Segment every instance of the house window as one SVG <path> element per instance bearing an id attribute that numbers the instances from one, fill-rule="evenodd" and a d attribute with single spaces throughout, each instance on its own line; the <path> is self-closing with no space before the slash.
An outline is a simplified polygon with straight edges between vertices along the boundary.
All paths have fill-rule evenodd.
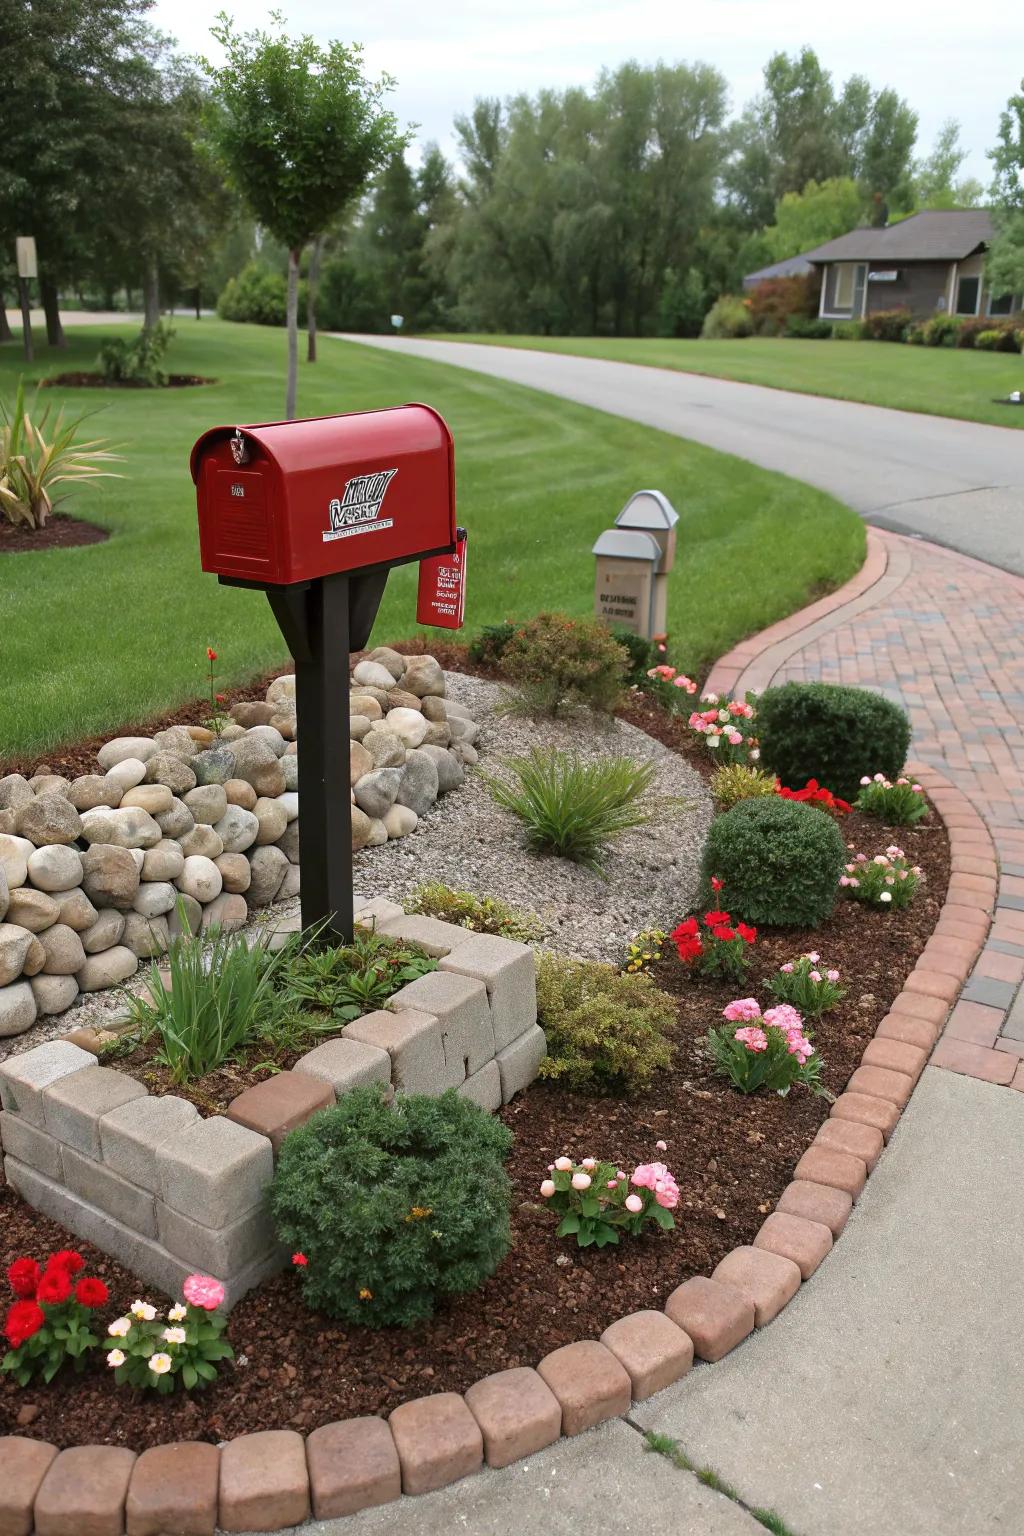
<path id="1" fill-rule="evenodd" d="M 978 308 L 980 285 L 980 276 L 961 276 L 958 281 L 955 313 L 959 315 L 975 316 L 978 312 Z"/>
<path id="2" fill-rule="evenodd" d="M 836 266 L 836 277 L 834 299 L 834 307 L 839 310 L 846 309 L 852 309 L 854 293 L 854 280 L 855 269 L 852 264 L 842 264 Z"/>
<path id="3" fill-rule="evenodd" d="M 1014 312 L 1014 294 L 1006 294 L 996 297 L 990 294 L 988 302 L 988 315 L 993 316 L 1007 316 Z"/>

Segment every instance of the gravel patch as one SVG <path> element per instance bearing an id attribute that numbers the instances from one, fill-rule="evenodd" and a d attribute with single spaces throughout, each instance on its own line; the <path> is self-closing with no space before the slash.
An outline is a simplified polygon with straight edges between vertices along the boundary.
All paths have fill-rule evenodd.
<path id="1" fill-rule="evenodd" d="M 701 852 L 714 809 L 703 780 L 683 759 L 639 729 L 620 721 L 597 723 L 590 717 L 546 722 L 497 711 L 506 691 L 497 685 L 459 673 L 447 673 L 448 697 L 468 708 L 481 727 L 477 745 L 484 773 L 499 769 L 499 758 L 528 752 L 533 746 L 552 747 L 592 760 L 615 754 L 656 763 L 656 779 L 649 796 L 654 809 L 650 823 L 625 833 L 612 844 L 605 859 L 605 877 L 558 857 L 528 851 L 519 819 L 495 805 L 480 770 L 468 769 L 465 784 L 442 798 L 412 835 L 354 855 L 355 890 L 364 896 L 384 896 L 401 903 L 428 880 L 504 900 L 538 915 L 546 929 L 545 946 L 580 957 L 619 962 L 632 935 L 647 926 L 681 918 L 695 896 Z M 125 987 L 82 995 L 66 1013 L 39 1019 L 25 1034 L 0 1041 L 0 1060 L 84 1026 L 102 1028 L 116 1020 L 128 994 L 142 990 L 150 969 L 145 961 Z M 242 932 L 252 932 L 300 911 L 295 899 L 256 914 Z"/>

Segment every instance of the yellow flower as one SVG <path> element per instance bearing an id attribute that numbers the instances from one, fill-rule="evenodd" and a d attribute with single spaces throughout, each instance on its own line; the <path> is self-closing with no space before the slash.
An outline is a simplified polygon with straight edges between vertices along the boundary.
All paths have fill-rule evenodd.
<path id="1" fill-rule="evenodd" d="M 359 1299 L 364 1301 L 373 1299 L 373 1295 L 372 1291 L 365 1287 L 360 1289 L 359 1294 Z"/>

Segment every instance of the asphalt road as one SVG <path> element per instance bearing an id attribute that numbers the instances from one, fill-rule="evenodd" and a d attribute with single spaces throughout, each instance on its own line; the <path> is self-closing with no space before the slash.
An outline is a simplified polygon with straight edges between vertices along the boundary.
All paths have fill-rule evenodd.
<path id="1" fill-rule="evenodd" d="M 878 526 L 927 538 L 1024 575 L 1024 431 L 905 412 L 635 365 L 544 352 L 386 336 L 345 336 L 347 340 L 451 364 L 536 388 L 688 438 L 826 489 Z"/>

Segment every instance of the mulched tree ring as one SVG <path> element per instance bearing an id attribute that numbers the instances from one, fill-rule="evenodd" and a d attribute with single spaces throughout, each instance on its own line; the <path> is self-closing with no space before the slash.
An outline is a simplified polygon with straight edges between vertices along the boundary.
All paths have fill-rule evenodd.
<path id="1" fill-rule="evenodd" d="M 0 554 L 36 553 L 47 549 L 76 547 L 104 542 L 111 536 L 108 529 L 62 513 L 53 513 L 41 528 L 31 528 L 23 524 L 13 524 L 0 517 Z"/>
<path id="2" fill-rule="evenodd" d="M 73 371 L 40 380 L 41 387 L 52 388 L 132 389 L 183 388 L 217 384 L 218 380 L 204 376 L 175 374 L 167 375 L 165 385 L 153 385 L 141 380 L 109 380 L 103 373 L 88 371 Z"/>

